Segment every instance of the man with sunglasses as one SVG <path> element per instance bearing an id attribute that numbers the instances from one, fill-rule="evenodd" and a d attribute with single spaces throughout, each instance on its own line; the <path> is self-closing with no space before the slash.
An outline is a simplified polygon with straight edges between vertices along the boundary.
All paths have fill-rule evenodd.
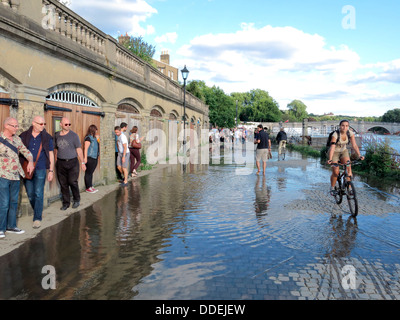
<path id="1" fill-rule="evenodd" d="M 79 170 L 80 164 L 83 171 L 86 170 L 81 144 L 78 134 L 69 129 L 72 127 L 69 118 L 63 117 L 60 124 L 62 130 L 55 133 L 55 153 L 57 176 L 60 185 L 62 197 L 62 206 L 59 210 L 67 210 L 70 205 L 70 193 L 69 189 L 71 188 L 73 199 L 73 203 L 72 208 L 77 208 L 80 204 L 80 193 L 78 184 Z"/>
<path id="2" fill-rule="evenodd" d="M 19 161 L 19 153 L 22 153 L 29 162 L 27 169 L 29 173 L 33 171 L 33 158 L 31 153 L 25 146 L 16 134 L 19 127 L 18 122 L 15 118 L 8 117 L 4 121 L 3 125 L 4 129 L 0 134 L 0 238 L 4 238 L 6 232 L 9 233 L 21 234 L 25 232 L 16 226 L 18 202 L 20 183 L 20 174 L 23 178 L 25 174 Z"/>
<path id="3" fill-rule="evenodd" d="M 33 228 L 39 228 L 41 225 L 43 208 L 44 192 L 46 177 L 49 182 L 53 180 L 54 174 L 54 148 L 52 135 L 46 132 L 44 118 L 40 116 L 35 116 L 32 122 L 32 126 L 27 130 L 21 133 L 20 137 L 22 141 L 32 154 L 34 161 L 36 162 L 32 179 L 24 179 L 24 183 L 30 203 L 34 211 L 33 220 Z M 20 156 L 21 165 L 26 160 L 25 158 Z"/>

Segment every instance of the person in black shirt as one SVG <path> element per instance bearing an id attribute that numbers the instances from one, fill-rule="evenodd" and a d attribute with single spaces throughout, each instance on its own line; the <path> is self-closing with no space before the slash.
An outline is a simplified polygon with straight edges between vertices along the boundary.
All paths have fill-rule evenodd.
<path id="1" fill-rule="evenodd" d="M 256 156 L 257 176 L 260 172 L 260 161 L 264 162 L 263 163 L 263 175 L 265 175 L 266 168 L 266 164 L 268 159 L 268 153 L 270 152 L 271 148 L 271 142 L 268 133 L 264 130 L 263 129 L 262 124 L 258 124 L 259 131 L 255 138 L 257 143 Z"/>

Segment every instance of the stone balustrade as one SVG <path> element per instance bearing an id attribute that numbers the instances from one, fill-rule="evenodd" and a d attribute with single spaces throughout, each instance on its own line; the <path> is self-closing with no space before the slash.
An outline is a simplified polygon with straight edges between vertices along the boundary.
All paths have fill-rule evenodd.
<path id="1" fill-rule="evenodd" d="M 91 60 L 95 59 L 98 65 L 110 70 L 109 79 L 114 79 L 119 77 L 125 79 L 131 79 L 140 83 L 147 88 L 151 88 L 155 91 L 163 94 L 177 101 L 183 102 L 183 91 L 181 85 L 170 79 L 159 71 L 130 52 L 115 39 L 101 31 L 57 0 L 25 0 L 21 2 L 20 0 L 0 0 L 3 7 L 39 24 L 44 30 L 43 34 L 37 37 L 46 36 L 46 33 L 55 33 L 60 36 L 51 37 L 52 41 L 61 48 L 67 48 L 69 53 L 76 52 L 81 58 L 85 55 L 84 51 L 89 50 L 94 56 L 89 56 Z M 187 107 L 193 107 L 208 117 L 208 107 L 201 101 L 187 92 L 186 99 Z M 81 46 L 85 50 L 79 50 Z"/>
<path id="2" fill-rule="evenodd" d="M 59 3 L 58 1 L 52 0 L 43 0 L 42 15 L 43 13 L 42 26 L 50 30 L 54 31 L 86 48 L 87 48 L 105 57 L 105 51 L 106 35 L 91 25 L 75 13 Z"/>

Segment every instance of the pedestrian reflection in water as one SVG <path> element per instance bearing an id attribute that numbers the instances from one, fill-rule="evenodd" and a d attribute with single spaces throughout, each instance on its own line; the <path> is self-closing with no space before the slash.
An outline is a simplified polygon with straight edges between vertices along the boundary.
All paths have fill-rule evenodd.
<path id="1" fill-rule="evenodd" d="M 255 187 L 255 203 L 254 201 L 255 211 L 257 216 L 265 215 L 267 214 L 268 206 L 269 208 L 270 198 L 271 188 L 266 185 L 266 178 L 264 175 L 263 177 L 257 176 Z M 261 178 L 262 179 L 262 183 L 260 185 L 260 183 Z"/>
<path id="2" fill-rule="evenodd" d="M 358 229 L 357 222 L 356 218 L 350 216 L 344 223 L 342 216 L 332 216 L 330 220 L 330 224 L 332 227 L 332 234 L 328 235 L 331 242 L 328 251 L 326 255 L 330 258 L 337 258 L 348 257 L 355 246 Z"/>

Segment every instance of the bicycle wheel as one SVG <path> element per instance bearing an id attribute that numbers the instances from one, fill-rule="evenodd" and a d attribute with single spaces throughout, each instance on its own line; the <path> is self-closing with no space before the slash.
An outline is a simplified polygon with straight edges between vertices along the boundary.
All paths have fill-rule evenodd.
<path id="1" fill-rule="evenodd" d="M 356 217 L 358 213 L 358 203 L 357 199 L 356 192 L 353 182 L 349 181 L 347 181 L 346 186 L 346 195 L 351 214 L 354 217 Z"/>
<path id="2" fill-rule="evenodd" d="M 338 177 L 335 187 L 335 193 L 334 197 L 337 204 L 341 204 L 343 195 L 342 190 L 342 183 L 340 179 Z"/>

